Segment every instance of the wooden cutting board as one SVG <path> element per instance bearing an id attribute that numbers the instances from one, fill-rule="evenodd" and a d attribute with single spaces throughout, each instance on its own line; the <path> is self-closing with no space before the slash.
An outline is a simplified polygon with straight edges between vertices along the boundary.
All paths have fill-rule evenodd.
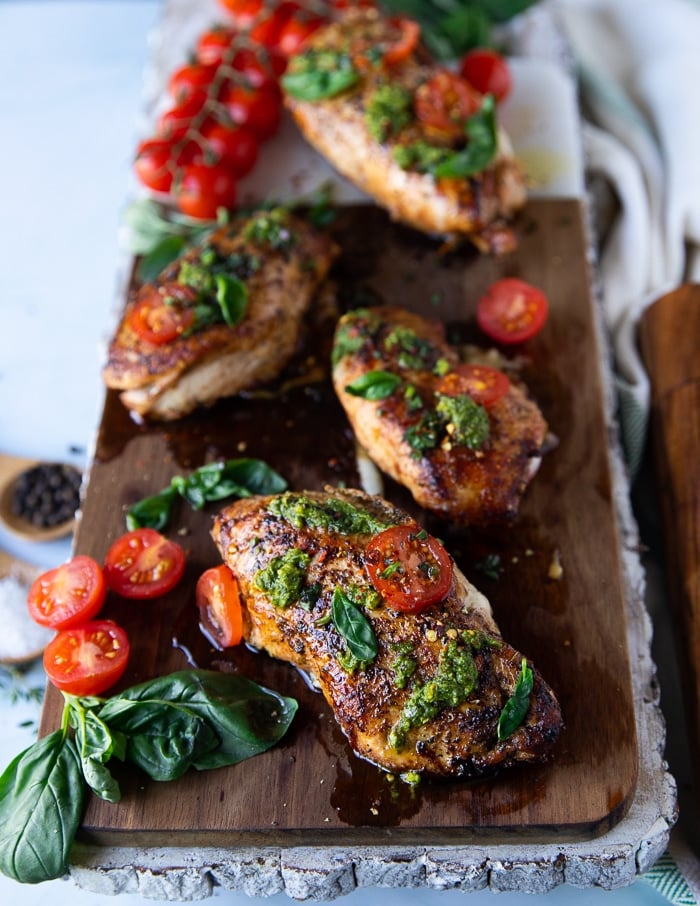
<path id="1" fill-rule="evenodd" d="M 183 506 L 170 532 L 188 549 L 188 564 L 183 583 L 164 599 L 142 604 L 109 599 L 105 612 L 128 630 L 134 651 L 123 686 L 188 666 L 237 671 L 300 700 L 299 712 L 287 737 L 275 749 L 237 766 L 207 773 L 190 773 L 175 783 L 157 784 L 128 768 L 118 771 L 124 798 L 117 806 L 90 799 L 78 837 L 87 842 L 129 845 L 333 844 L 397 841 L 459 844 L 484 838 L 586 839 L 610 829 L 624 814 L 634 795 L 637 776 L 637 747 L 618 536 L 608 456 L 607 433 L 581 205 L 577 201 L 533 200 L 519 222 L 519 250 L 500 259 L 481 257 L 467 247 L 443 254 L 437 242 L 395 225 L 378 209 L 360 206 L 345 209 L 333 228 L 344 250 L 335 272 L 342 307 L 387 301 L 444 319 L 463 341 L 479 341 L 474 324 L 475 303 L 483 289 L 498 276 L 519 276 L 542 287 L 550 299 L 551 315 L 545 330 L 522 350 L 524 375 L 560 443 L 545 459 L 514 525 L 482 531 L 459 530 L 416 512 L 427 527 L 441 537 L 470 579 L 489 597 L 504 636 L 536 663 L 559 697 L 567 724 L 550 765 L 524 767 L 477 782 L 423 783 L 412 789 L 352 755 L 324 702 L 293 669 L 242 647 L 223 653 L 212 650 L 198 629 L 194 596 L 196 579 L 219 559 L 208 533 L 214 509 L 197 514 Z M 124 507 L 167 486 L 171 478 L 216 458 L 245 455 L 263 458 L 285 476 L 293 490 L 357 482 L 352 434 L 327 381 L 219 404 L 168 426 L 137 426 L 113 393 L 107 396 L 76 541 L 76 551 L 102 559 L 111 542 L 125 530 Z M 49 689 L 42 724 L 43 733 L 58 725 L 60 697 Z M 489 553 L 499 555 L 503 569 L 500 579 L 487 578 L 477 567 Z M 387 480 L 384 494 L 415 512 L 404 490 Z M 322 334 L 310 348 L 326 371 L 327 337 Z M 551 563 L 561 562 L 561 578 L 550 578 Z"/>

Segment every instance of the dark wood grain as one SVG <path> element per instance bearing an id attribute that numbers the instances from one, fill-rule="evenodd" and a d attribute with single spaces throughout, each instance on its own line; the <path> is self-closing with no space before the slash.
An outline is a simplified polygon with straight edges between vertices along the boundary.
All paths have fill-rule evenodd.
<path id="1" fill-rule="evenodd" d="M 79 835 L 84 840 L 133 845 L 267 843 L 367 843 L 388 841 L 466 843 L 488 836 L 504 838 L 582 839 L 604 832 L 623 817 L 637 782 L 637 746 L 617 529 L 581 208 L 576 201 L 533 201 L 519 223 L 520 249 L 500 259 L 482 258 L 467 247 L 443 254 L 437 242 L 390 223 L 382 212 L 370 207 L 347 208 L 334 228 L 344 250 L 335 272 L 342 306 L 384 300 L 442 318 L 466 340 L 477 340 L 473 314 L 480 292 L 499 275 L 520 276 L 542 287 L 551 299 L 551 315 L 545 330 L 523 350 L 525 377 L 560 442 L 546 457 L 514 524 L 483 531 L 460 530 L 416 513 L 443 540 L 468 576 L 490 598 L 504 637 L 533 659 L 560 699 L 567 725 L 550 764 L 524 768 L 473 783 L 423 783 L 413 790 L 352 755 L 324 702 L 293 669 L 241 647 L 224 653 L 213 651 L 198 630 L 192 590 L 200 572 L 218 559 L 208 531 L 213 513 L 180 510 L 174 534 L 188 549 L 188 566 L 182 586 L 161 601 L 131 605 L 108 598 L 107 612 L 130 632 L 134 653 L 123 685 L 192 665 L 240 672 L 299 699 L 300 709 L 290 733 L 277 748 L 235 767 L 202 774 L 190 773 L 175 783 L 155 784 L 127 768 L 120 772 L 124 799 L 116 806 L 90 800 Z M 135 426 L 113 394 L 108 394 L 76 541 L 77 550 L 100 558 L 124 528 L 123 507 L 165 486 L 172 476 L 220 456 L 253 455 L 269 461 L 298 489 L 357 482 L 352 434 L 326 380 L 271 396 L 233 399 L 166 427 Z M 504 569 L 500 579 L 486 578 L 477 567 L 486 554 L 499 554 Z M 59 696 L 48 694 L 42 726 L 44 732 L 58 723 Z M 387 480 L 385 496 L 411 509 L 405 491 Z M 559 557 L 564 572 L 558 581 L 549 577 L 550 564 Z M 325 365 L 328 339 L 321 337 L 317 360 Z"/>
<path id="2" fill-rule="evenodd" d="M 663 518 L 667 568 L 677 638 L 691 753 L 697 753 L 700 745 L 700 285 L 685 285 L 656 301 L 643 315 L 640 331 L 643 353 L 650 377 L 652 392 L 652 439 L 659 495 Z M 700 776 L 696 757 L 694 782 L 697 808 L 700 813 Z"/>

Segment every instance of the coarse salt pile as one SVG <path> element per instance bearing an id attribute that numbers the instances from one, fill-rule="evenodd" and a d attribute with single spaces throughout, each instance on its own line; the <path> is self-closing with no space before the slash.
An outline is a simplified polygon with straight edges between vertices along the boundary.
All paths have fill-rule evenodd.
<path id="1" fill-rule="evenodd" d="M 28 589 L 26 585 L 12 575 L 0 578 L 0 625 L 3 629 L 0 633 L 0 662 L 20 662 L 39 656 L 53 635 L 52 631 L 35 623 L 28 614 L 26 602 Z"/>

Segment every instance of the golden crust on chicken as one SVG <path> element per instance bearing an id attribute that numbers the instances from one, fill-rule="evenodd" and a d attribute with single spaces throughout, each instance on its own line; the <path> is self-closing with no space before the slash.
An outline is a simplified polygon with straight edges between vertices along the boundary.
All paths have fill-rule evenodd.
<path id="1" fill-rule="evenodd" d="M 430 234 L 468 236 L 480 250 L 498 253 L 513 250 L 516 238 L 508 223 L 527 201 L 524 177 L 505 132 L 499 125 L 493 98 L 479 96 L 465 80 L 444 67 L 432 63 L 420 49 L 417 25 L 405 19 L 398 24 L 382 17 L 374 10 L 355 10 L 315 32 L 305 43 L 302 52 L 292 59 L 282 80 L 287 105 L 304 136 L 339 172 L 388 211 L 393 218 Z"/>
<path id="2" fill-rule="evenodd" d="M 519 763 L 547 760 L 563 726 L 560 704 L 543 678 L 500 634 L 487 599 L 470 584 L 441 545 L 404 512 L 384 500 L 355 490 L 326 490 L 242 499 L 228 506 L 216 517 L 212 534 L 223 558 L 238 581 L 246 642 L 305 671 L 325 696 L 354 752 L 387 770 L 454 778 L 479 776 Z"/>
<path id="3" fill-rule="evenodd" d="M 455 350 L 445 340 L 442 324 L 392 306 L 352 310 L 339 320 L 333 346 L 333 384 L 360 445 L 381 470 L 408 488 L 419 505 L 458 524 L 486 525 L 516 516 L 522 495 L 538 467 L 547 435 L 547 422 L 524 388 L 499 370 L 461 363 Z"/>
<path id="4" fill-rule="evenodd" d="M 281 209 L 261 212 L 218 228 L 167 266 L 157 278 L 132 291 L 115 334 L 110 343 L 103 375 L 106 386 L 120 390 L 123 403 L 135 415 L 164 420 L 176 419 L 199 407 L 257 386 L 278 376 L 298 348 L 306 314 L 322 285 L 338 249 L 329 237 L 303 220 Z"/>

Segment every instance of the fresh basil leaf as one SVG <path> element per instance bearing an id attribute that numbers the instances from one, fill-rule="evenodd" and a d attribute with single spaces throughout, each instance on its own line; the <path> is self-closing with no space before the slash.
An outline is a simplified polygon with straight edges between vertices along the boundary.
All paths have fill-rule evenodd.
<path id="1" fill-rule="evenodd" d="M 534 677 L 532 669 L 528 667 L 525 658 L 523 658 L 520 672 L 513 694 L 506 702 L 500 714 L 497 729 L 499 741 L 505 739 L 513 733 L 522 723 L 527 713 L 534 682 Z"/>
<path id="2" fill-rule="evenodd" d="M 336 587 L 333 594 L 331 605 L 331 611 L 333 622 L 337 630 L 347 643 L 350 653 L 360 661 L 365 662 L 371 661 L 376 657 L 378 650 L 376 637 L 370 621 L 340 588 Z"/>
<path id="3" fill-rule="evenodd" d="M 36 883 L 61 877 L 67 872 L 70 851 L 82 812 L 85 788 L 78 754 L 74 742 L 59 729 L 36 742 L 17 756 L 0 776 L 0 871 L 6 876 L 22 883 Z"/>
<path id="4" fill-rule="evenodd" d="M 401 379 L 397 374 L 381 370 L 367 372 L 345 387 L 346 393 L 373 401 L 385 399 L 391 395 L 401 383 Z"/>
<path id="5" fill-rule="evenodd" d="M 75 730 L 75 743 L 81 763 L 84 779 L 97 796 L 109 802 L 118 802 L 121 798 L 119 785 L 105 765 L 112 756 L 124 761 L 126 750 L 126 739 L 124 734 L 113 730 L 102 721 L 92 709 L 102 703 L 97 700 L 80 699 L 66 696 L 70 722 Z"/>
<path id="6" fill-rule="evenodd" d="M 298 100 L 309 101 L 317 101 L 333 97 L 355 86 L 359 80 L 359 74 L 349 64 L 335 70 L 309 69 L 305 71 L 289 72 L 282 77 L 281 84 L 285 92 Z"/>
<path id="7" fill-rule="evenodd" d="M 180 235 L 169 235 L 160 240 L 155 247 L 140 259 L 137 266 L 137 278 L 144 282 L 154 281 L 166 267 L 180 255 L 187 244 L 186 239 Z"/>
<path id="8" fill-rule="evenodd" d="M 224 322 L 230 327 L 235 327 L 243 318 L 247 306 L 248 294 L 246 284 L 236 276 L 227 274 L 217 274 L 215 278 L 216 290 L 216 297 Z"/>
<path id="9" fill-rule="evenodd" d="M 449 158 L 435 167 L 432 171 L 437 178 L 462 178 L 483 171 L 494 158 L 497 148 L 497 130 L 495 112 L 495 98 L 491 95 L 485 95 L 480 111 L 468 118 L 465 126 L 468 142 L 464 150 L 455 153 Z"/>
<path id="10" fill-rule="evenodd" d="M 278 742 L 286 732 L 297 709 L 296 700 L 282 696 L 243 677 L 211 671 L 194 670 L 177 672 L 128 689 L 105 705 L 115 708 L 114 702 L 118 699 L 129 702 L 151 701 L 176 705 L 201 718 L 218 735 L 218 746 L 205 752 L 200 752 L 192 761 L 193 766 L 200 770 L 235 764 L 266 750 Z"/>
<path id="11" fill-rule="evenodd" d="M 99 712 L 99 717 L 113 729 L 124 733 L 127 738 L 126 759 L 140 767 L 148 776 L 157 781 L 167 781 L 179 778 L 200 757 L 218 746 L 221 741 L 208 722 L 189 709 L 157 696 L 135 700 L 124 693 L 107 701 Z"/>
<path id="12" fill-rule="evenodd" d="M 155 495 L 142 499 L 128 509 L 126 515 L 126 526 L 129 531 L 139 528 L 151 528 L 161 532 L 170 521 L 174 502 L 177 496 L 177 492 L 172 486 Z"/>

